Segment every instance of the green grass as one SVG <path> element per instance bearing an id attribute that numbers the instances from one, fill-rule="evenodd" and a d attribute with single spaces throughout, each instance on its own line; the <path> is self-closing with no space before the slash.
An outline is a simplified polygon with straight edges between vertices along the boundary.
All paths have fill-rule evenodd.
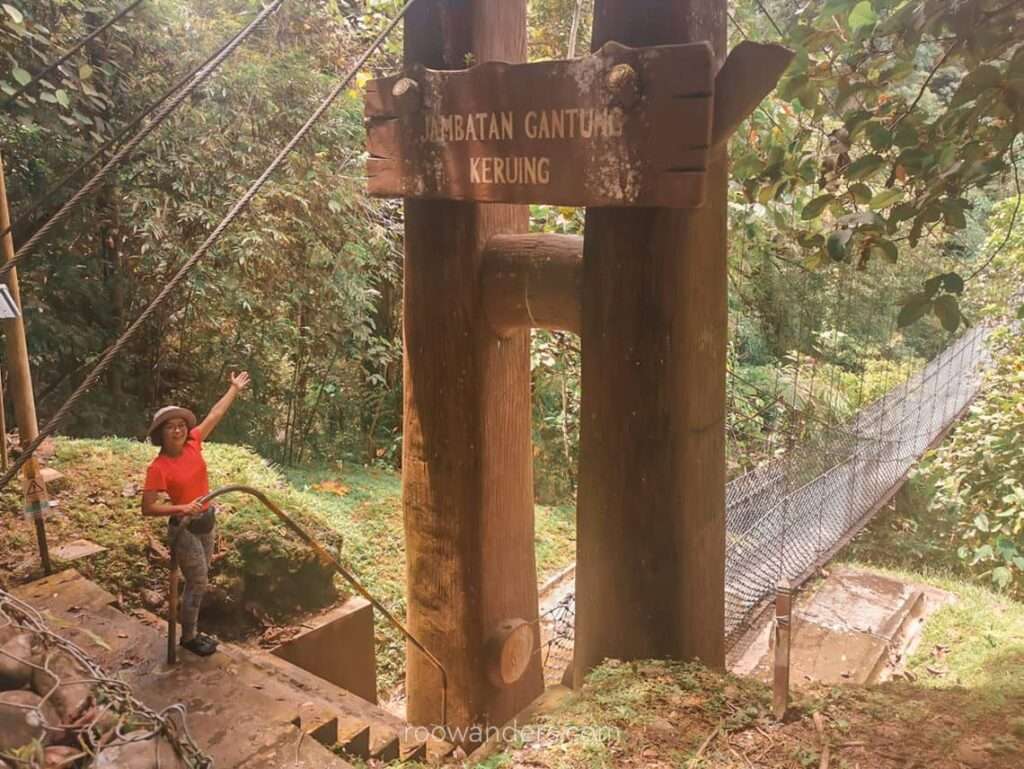
<path id="1" fill-rule="evenodd" d="M 205 449 L 212 488 L 236 482 L 265 490 L 286 511 L 334 551 L 371 593 L 401 618 L 405 614 L 405 556 L 400 474 L 386 470 L 334 466 L 281 470 L 245 447 L 208 442 Z M 153 563 L 149 542 L 164 542 L 165 522 L 140 515 L 140 491 L 147 465 L 157 450 L 150 445 L 126 439 L 79 440 L 59 439 L 50 464 L 67 476 L 59 492 L 62 513 L 49 521 L 50 542 L 57 543 L 85 537 L 109 549 L 106 554 L 75 566 L 132 606 L 141 605 L 143 591 L 166 591 L 166 567 Z M 222 496 L 224 511 L 220 524 L 226 554 L 215 569 L 214 583 L 239 605 L 256 597 L 279 622 L 290 620 L 298 596 L 311 597 L 310 585 L 323 588 L 324 571 L 315 558 L 263 506 L 246 496 Z M 538 572 L 541 579 L 565 567 L 575 559 L 575 517 L 572 508 L 536 508 Z M 30 525 L 21 522 L 0 529 L 0 585 L 13 580 L 18 563 L 34 561 L 34 534 Z M 378 618 L 378 681 L 383 692 L 400 683 L 404 669 L 404 645 L 395 631 Z M 17 520 L 22 495 L 12 486 L 0 496 L 4 516 Z M 352 591 L 339 577 L 333 581 L 344 594 Z M 326 596 L 318 595 L 314 604 L 322 603 Z"/>
<path id="2" fill-rule="evenodd" d="M 972 707 L 980 716 L 1003 709 L 1009 700 L 1024 699 L 1024 605 L 983 585 L 942 569 L 913 571 L 884 568 L 872 563 L 850 562 L 852 566 L 871 569 L 911 582 L 922 582 L 952 593 L 958 598 L 954 605 L 944 607 L 928 618 L 920 644 L 906 665 L 916 686 L 938 690 L 956 688 L 968 690 L 973 694 Z M 944 675 L 935 675 L 929 668 L 946 671 Z M 935 654 L 938 648 L 943 650 L 940 656 Z"/>
<path id="3" fill-rule="evenodd" d="M 342 467 L 288 468 L 284 473 L 306 502 L 330 527 L 344 538 L 344 559 L 373 593 L 400 617 L 405 617 L 405 558 L 400 474 L 386 470 Z M 575 516 L 574 509 L 537 507 L 535 520 L 538 572 L 540 580 L 563 568 L 575 559 Z M 378 619 L 378 679 L 383 691 L 400 683 L 404 670 L 404 643 L 398 632 Z"/>
<path id="4" fill-rule="evenodd" d="M 915 678 L 915 684 L 930 689 L 963 688 L 973 693 L 972 705 L 981 713 L 1002 708 L 1008 699 L 1024 697 L 1024 604 L 991 588 L 991 582 L 974 579 L 957 556 L 957 544 L 952 535 L 957 530 L 954 512 L 928 505 L 932 493 L 926 481 L 918 476 L 873 520 L 842 555 L 844 563 L 875 570 L 909 581 L 926 583 L 957 595 L 958 603 L 942 608 L 928 619 L 918 651 L 908 662 L 908 670 Z M 937 676 L 927 668 L 949 671 Z"/>

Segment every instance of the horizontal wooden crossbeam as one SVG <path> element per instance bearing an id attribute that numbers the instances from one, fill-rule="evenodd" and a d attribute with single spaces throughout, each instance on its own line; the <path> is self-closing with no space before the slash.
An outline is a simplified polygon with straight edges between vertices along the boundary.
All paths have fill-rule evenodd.
<path id="1" fill-rule="evenodd" d="M 498 235 L 489 240 L 483 254 L 482 275 L 482 295 L 486 317 L 496 333 L 505 336 L 522 329 L 539 328 L 579 333 L 581 321 L 581 283 L 583 239 L 577 236 L 545 234 L 527 235 Z"/>

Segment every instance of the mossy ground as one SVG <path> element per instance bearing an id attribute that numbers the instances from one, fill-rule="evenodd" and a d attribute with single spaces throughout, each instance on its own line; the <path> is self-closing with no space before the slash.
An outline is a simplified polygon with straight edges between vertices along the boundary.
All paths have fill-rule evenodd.
<path id="1" fill-rule="evenodd" d="M 525 767 L 532 769 L 565 769 L 611 767 L 714 769 L 1013 769 L 1024 769 L 1024 605 L 968 576 L 956 556 L 952 516 L 927 509 L 928 489 L 919 482 L 901 495 L 896 504 L 883 511 L 843 554 L 848 563 L 948 590 L 959 600 L 930 616 L 916 653 L 906 663 L 906 676 L 879 686 L 811 686 L 798 691 L 790 719 L 781 725 L 771 717 L 770 690 L 762 684 L 689 665 L 660 662 L 619 663 L 611 660 L 593 672 L 584 688 L 540 721 L 542 729 L 524 733 L 532 742 L 514 741 L 474 768 Z"/>
<path id="2" fill-rule="evenodd" d="M 329 546 L 376 597 L 404 616 L 405 560 L 400 475 L 389 470 L 333 466 L 281 471 L 247 448 L 210 442 L 205 449 L 212 488 L 234 482 L 265 490 L 280 506 Z M 140 515 L 140 493 L 146 467 L 156 451 L 151 445 L 123 439 L 81 440 L 59 439 L 48 464 L 65 474 L 55 496 L 60 500 L 59 512 L 48 520 L 49 539 L 54 545 L 84 537 L 107 548 L 107 553 L 73 565 L 120 598 L 125 609 L 144 605 L 153 594 L 166 595 L 167 570 L 149 543 L 164 543 L 165 522 Z M 217 632 L 243 640 L 262 630 L 260 622 L 286 623 L 300 619 L 303 611 L 337 600 L 350 590 L 340 578 L 334 578 L 337 596 L 326 594 L 332 578 L 260 503 L 243 496 L 222 497 L 221 545 L 213 579 L 218 588 L 205 615 Z M 21 494 L 13 485 L 0 495 L 4 525 L 0 530 L 0 586 L 22 581 L 38 574 L 34 529 L 20 518 Z M 542 579 L 575 559 L 575 523 L 572 508 L 536 508 L 538 570 Z M 395 632 L 378 620 L 378 681 L 383 692 L 400 683 L 404 667 L 404 646 Z M 231 606 L 231 617 L 216 616 Z"/>
<path id="3" fill-rule="evenodd" d="M 817 769 L 823 766 L 840 769 L 1020 769 L 1024 763 L 1024 692 L 998 677 L 1013 675 L 996 652 L 985 663 L 990 673 L 968 685 L 939 686 L 903 681 L 872 687 L 814 686 L 798 691 L 786 722 L 778 723 L 771 714 L 771 689 L 759 682 L 710 671 L 700 665 L 652 661 L 625 664 L 611 660 L 592 672 L 584 688 L 486 760 L 471 765 L 476 769 L 508 767 L 539 769 L 596 769 L 606 767 L 643 767 L 651 769 Z M 913 666 L 926 665 L 927 649 L 914 661 Z"/>

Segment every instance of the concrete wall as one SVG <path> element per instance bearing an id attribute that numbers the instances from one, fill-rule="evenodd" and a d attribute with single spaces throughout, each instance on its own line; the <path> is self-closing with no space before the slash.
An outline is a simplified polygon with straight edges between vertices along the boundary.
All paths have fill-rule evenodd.
<path id="1" fill-rule="evenodd" d="M 372 606 L 365 599 L 353 597 L 341 606 L 314 620 L 310 628 L 272 650 L 273 654 L 315 675 L 372 703 L 376 703 L 376 664 Z"/>

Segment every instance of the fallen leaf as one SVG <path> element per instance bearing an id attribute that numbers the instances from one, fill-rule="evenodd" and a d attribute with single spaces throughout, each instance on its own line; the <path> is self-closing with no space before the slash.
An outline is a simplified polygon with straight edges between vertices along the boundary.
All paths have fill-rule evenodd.
<path id="1" fill-rule="evenodd" d="M 340 496 L 346 496 L 351 489 L 347 486 L 339 482 L 331 480 L 327 480 L 312 486 L 312 490 L 323 493 L 328 493 Z"/>

